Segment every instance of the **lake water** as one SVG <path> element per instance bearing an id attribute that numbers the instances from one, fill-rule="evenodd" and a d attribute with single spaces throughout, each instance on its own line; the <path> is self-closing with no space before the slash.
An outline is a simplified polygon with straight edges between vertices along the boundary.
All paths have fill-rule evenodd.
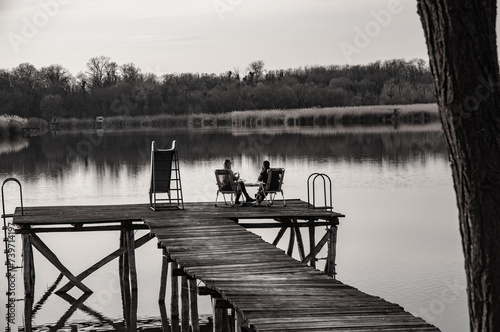
<path id="1" fill-rule="evenodd" d="M 339 127 L 267 128 L 194 129 L 123 132 L 92 132 L 50 135 L 0 144 L 0 180 L 15 176 L 23 184 L 24 206 L 148 203 L 150 147 L 153 140 L 162 148 L 169 148 L 173 139 L 178 141 L 183 192 L 185 201 L 214 201 L 216 192 L 213 170 L 221 167 L 224 159 L 229 158 L 242 177 L 250 181 L 256 180 L 262 160 L 268 159 L 272 166 L 286 168 L 284 187 L 285 197 L 307 200 L 307 177 L 314 172 L 325 173 L 332 178 L 334 210 L 347 215 L 340 220 L 337 249 L 337 279 L 368 293 L 399 304 L 414 315 L 420 316 L 444 331 L 469 331 L 465 277 L 458 222 L 458 215 L 444 140 L 439 124 L 410 127 Z M 43 234 L 39 235 L 73 273 L 78 273 L 117 248 L 119 239 L 118 233 Z M 137 251 L 139 287 L 139 318 L 156 318 L 160 315 L 157 303 L 161 265 L 161 253 L 154 239 Z M 84 304 L 111 320 L 120 320 L 122 315 L 117 262 L 112 262 L 88 278 L 84 283 L 95 292 Z M 69 303 L 54 294 L 41 306 L 33 320 L 35 325 L 55 324 L 69 307 Z M 40 255 L 36 253 L 36 302 L 53 283 L 59 273 Z M 9 214 L 19 203 L 17 186 L 11 183 L 6 186 L 6 207 Z M 68 322 L 97 321 L 94 317 L 78 309 L 70 318 Z M 201 298 L 199 311 L 207 316 L 211 312 L 208 299 Z M 271 242 L 277 233 L 273 230 L 254 231 Z M 22 326 L 23 305 L 20 301 L 16 308 L 16 324 Z M 21 242 L 18 235 L 16 245 L 16 259 L 21 265 Z M 22 294 L 22 276 L 19 272 L 15 292 Z M 3 277 L 0 281 L 0 291 L 5 294 L 7 282 Z M 0 313 L 4 325 L 5 307 L 2 302 Z M 77 289 L 70 292 L 77 299 L 81 294 Z M 5 276 L 5 266 L 1 265 L 0 274 Z"/>

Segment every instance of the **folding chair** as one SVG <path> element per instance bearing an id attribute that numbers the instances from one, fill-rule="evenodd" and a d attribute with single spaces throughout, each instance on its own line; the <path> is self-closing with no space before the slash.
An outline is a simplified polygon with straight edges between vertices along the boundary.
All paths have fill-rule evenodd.
<path id="1" fill-rule="evenodd" d="M 268 171 L 268 175 L 267 182 L 264 183 L 260 183 L 259 191 L 263 193 L 266 198 L 267 205 L 269 206 L 273 205 L 276 194 L 279 193 L 281 194 L 283 202 L 283 206 L 286 206 L 286 203 L 283 192 L 282 187 L 285 170 L 284 168 L 270 168 Z"/>
<path id="2" fill-rule="evenodd" d="M 233 194 L 235 197 L 239 190 L 238 186 L 234 179 L 232 171 L 228 169 L 217 169 L 215 171 L 216 183 L 218 188 L 215 202 L 213 206 L 217 207 L 217 202 L 219 193 L 223 194 L 225 205 L 228 205 L 225 195 L 230 193 L 231 197 L 230 200 L 231 206 L 235 206 L 235 199 L 233 199 Z"/>
<path id="3" fill-rule="evenodd" d="M 149 193 L 150 205 L 150 209 L 157 210 L 161 208 L 175 208 L 184 209 L 179 164 L 176 141 L 174 140 L 170 149 L 157 149 L 155 141 L 152 142 L 151 155 L 151 180 Z M 167 198 L 160 198 L 158 197 L 160 193 L 167 193 Z M 160 205 L 159 202 L 165 202 Z"/>

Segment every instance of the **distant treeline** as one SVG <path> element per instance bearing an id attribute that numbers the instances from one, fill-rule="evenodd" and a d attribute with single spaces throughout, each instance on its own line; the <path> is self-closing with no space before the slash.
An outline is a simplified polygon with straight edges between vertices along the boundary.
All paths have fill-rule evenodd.
<path id="1" fill-rule="evenodd" d="M 146 116 L 164 114 L 174 115 L 187 114 L 210 114 L 241 110 L 286 109 L 369 105 L 435 103 L 434 91 L 431 74 L 427 63 L 420 59 L 408 60 L 398 59 L 361 65 L 310 66 L 292 69 L 276 70 L 266 70 L 263 61 L 252 62 L 243 72 L 236 68 L 220 75 L 195 73 L 167 74 L 160 77 L 152 73 L 143 73 L 140 68 L 131 63 L 119 65 L 106 56 L 91 58 L 87 64 L 87 70 L 74 76 L 66 69 L 59 65 L 52 65 L 38 69 L 26 62 L 12 69 L 0 69 L 0 114 L 18 115 L 24 118 L 36 117 L 48 120 L 55 118 L 73 118 L 90 119 L 96 116 Z"/>

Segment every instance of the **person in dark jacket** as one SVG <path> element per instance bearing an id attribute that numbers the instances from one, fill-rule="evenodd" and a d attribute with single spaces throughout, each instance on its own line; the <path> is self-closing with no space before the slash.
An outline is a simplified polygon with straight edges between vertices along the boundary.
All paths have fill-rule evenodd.
<path id="1" fill-rule="evenodd" d="M 263 183 L 264 184 L 260 186 L 258 191 L 256 195 L 257 204 L 260 204 L 264 199 L 266 195 L 263 189 L 268 179 L 268 172 L 270 168 L 270 163 L 268 160 L 264 160 L 262 164 L 261 171 L 258 177 L 258 181 Z"/>

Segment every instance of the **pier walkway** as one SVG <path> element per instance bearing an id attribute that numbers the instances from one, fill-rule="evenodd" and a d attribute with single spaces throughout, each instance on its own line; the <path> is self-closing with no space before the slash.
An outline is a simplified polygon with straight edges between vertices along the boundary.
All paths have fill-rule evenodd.
<path id="1" fill-rule="evenodd" d="M 401 306 L 367 294 L 335 279 L 335 245 L 338 220 L 343 214 L 308 207 L 307 203 L 299 200 L 287 200 L 287 207 L 214 207 L 212 203 L 187 203 L 184 210 L 171 210 L 151 211 L 148 205 L 25 207 L 23 216 L 17 208 L 13 221 L 23 237 L 25 296 L 25 315 L 29 316 L 33 300 L 34 266 L 32 261 L 31 244 L 44 255 L 71 281 L 62 289 L 66 291 L 75 286 L 85 292 L 89 291 L 83 283 L 84 278 L 115 257 L 120 257 L 120 274 L 124 276 L 122 285 L 129 303 L 123 307 L 131 314 L 126 319 L 130 332 L 136 327 L 137 297 L 137 272 L 135 268 L 134 250 L 154 236 L 164 254 L 164 274 L 169 263 L 172 267 L 172 278 L 181 277 L 182 312 L 172 312 L 172 331 L 196 331 L 196 294 L 211 294 L 214 311 L 214 331 L 439 331 L 435 327 L 405 311 Z M 93 231 L 100 230 L 121 230 L 123 243 L 119 249 L 76 277 L 62 265 L 36 234 L 45 232 Z M 274 227 L 279 229 L 275 245 L 287 229 L 291 234 L 287 253 L 246 229 Z M 327 273 L 315 269 L 315 255 L 328 243 Z M 302 242 L 300 228 L 308 228 L 310 245 L 308 255 Z M 133 239 L 135 229 L 149 229 L 148 238 Z M 316 243 L 314 229 L 319 226 L 326 227 L 325 235 Z M 301 261 L 291 258 L 295 238 Z M 160 300 L 165 289 L 167 278 L 162 276 Z M 181 329 L 173 318 L 181 315 Z M 172 279 L 172 291 L 177 292 L 177 283 Z M 204 283 L 203 289 L 197 289 L 198 280 Z M 30 321 L 26 321 L 25 331 L 30 331 Z M 228 321 L 228 308 L 234 315 Z M 189 327 L 190 318 L 193 326 Z"/>

